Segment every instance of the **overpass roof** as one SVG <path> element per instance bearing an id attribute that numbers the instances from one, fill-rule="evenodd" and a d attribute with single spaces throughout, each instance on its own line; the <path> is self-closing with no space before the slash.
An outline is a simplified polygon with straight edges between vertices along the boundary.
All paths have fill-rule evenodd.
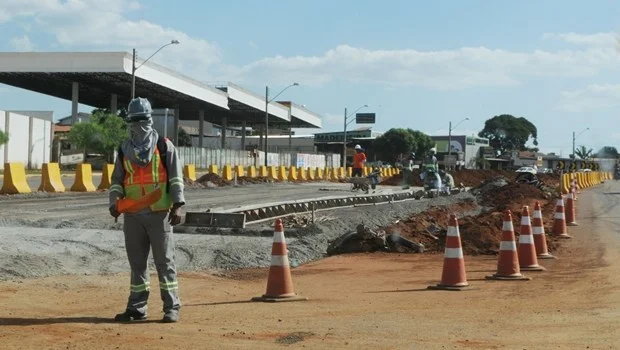
<path id="1" fill-rule="evenodd" d="M 111 107 L 111 94 L 117 94 L 118 107 L 129 104 L 131 92 L 132 54 L 125 52 L 0 52 L 0 82 L 9 85 L 72 101 L 72 82 L 79 82 L 79 103 L 101 108 Z M 219 124 L 225 116 L 229 126 L 239 126 L 244 120 L 248 126 L 264 124 L 265 110 L 264 98 L 233 84 L 229 84 L 224 88 L 216 88 L 183 75 L 158 64 L 148 61 L 136 70 L 136 96 L 148 97 L 154 108 L 173 108 L 178 104 L 180 109 L 179 118 L 183 120 L 198 120 L 199 110 L 205 110 L 205 121 Z M 293 108 L 289 116 L 289 108 L 273 101 L 269 106 L 269 121 L 271 126 L 281 124 L 294 127 L 321 127 L 319 116 L 309 111 L 297 111 L 297 107 Z M 140 66 L 144 61 L 137 57 L 136 62 Z"/>

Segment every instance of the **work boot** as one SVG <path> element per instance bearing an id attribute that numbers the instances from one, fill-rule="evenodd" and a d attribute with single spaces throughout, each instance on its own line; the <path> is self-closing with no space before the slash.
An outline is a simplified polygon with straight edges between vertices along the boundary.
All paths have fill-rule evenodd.
<path id="1" fill-rule="evenodd" d="M 174 310 L 169 310 L 165 312 L 162 321 L 164 323 L 174 323 L 178 322 L 179 318 L 179 312 L 180 311 L 172 309 Z"/>
<path id="2" fill-rule="evenodd" d="M 147 319 L 147 315 L 133 310 L 127 310 L 123 313 L 119 314 L 117 314 L 114 319 L 117 322 L 125 322 L 140 321 L 145 320 Z"/>

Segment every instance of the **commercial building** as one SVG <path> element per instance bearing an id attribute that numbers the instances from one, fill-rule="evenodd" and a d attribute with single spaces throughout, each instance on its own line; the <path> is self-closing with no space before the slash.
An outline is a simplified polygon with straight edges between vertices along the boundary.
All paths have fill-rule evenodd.
<path id="1" fill-rule="evenodd" d="M 480 162 L 476 161 L 483 157 L 485 150 L 489 148 L 489 139 L 475 136 L 459 135 L 446 136 L 430 136 L 435 143 L 437 150 L 437 155 L 439 163 L 449 167 L 460 165 L 466 168 L 471 169 L 480 168 Z M 487 153 L 487 157 L 492 155 Z"/>
<path id="2" fill-rule="evenodd" d="M 374 131 L 369 127 L 364 127 L 351 130 L 347 130 L 346 134 L 347 152 L 347 164 L 351 163 L 354 152 L 354 147 L 357 143 L 364 149 L 369 161 L 378 161 L 376 151 L 373 146 L 373 143 L 376 138 L 382 136 L 383 132 Z M 331 153 L 342 154 L 343 150 L 344 131 L 320 133 L 314 134 L 314 144 L 318 153 Z"/>

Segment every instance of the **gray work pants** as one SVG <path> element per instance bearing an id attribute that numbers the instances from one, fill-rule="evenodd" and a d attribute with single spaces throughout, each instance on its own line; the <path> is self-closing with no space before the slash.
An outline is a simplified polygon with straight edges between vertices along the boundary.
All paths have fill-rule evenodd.
<path id="1" fill-rule="evenodd" d="M 142 214 L 125 214 L 123 228 L 127 255 L 131 269 L 130 292 L 127 309 L 146 314 L 150 287 L 149 275 L 147 263 L 150 249 L 152 248 L 153 256 L 159 280 L 159 287 L 163 304 L 163 312 L 180 309 L 180 300 L 178 294 L 178 285 L 174 260 L 174 245 L 172 229 L 167 220 L 167 211 Z"/>

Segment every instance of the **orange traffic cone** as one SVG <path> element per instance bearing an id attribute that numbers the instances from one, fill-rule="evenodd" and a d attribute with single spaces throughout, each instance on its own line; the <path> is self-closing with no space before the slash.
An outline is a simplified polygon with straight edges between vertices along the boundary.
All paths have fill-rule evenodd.
<path id="1" fill-rule="evenodd" d="M 271 266 L 269 270 L 266 294 L 260 297 L 253 297 L 252 301 L 276 302 L 281 301 L 296 301 L 307 300 L 307 298 L 297 296 L 293 290 L 293 286 L 288 258 L 288 252 L 285 239 L 282 220 L 277 218 L 275 226 L 272 248 Z"/>
<path id="2" fill-rule="evenodd" d="M 534 240 L 536 250 L 537 258 L 542 259 L 554 259 L 557 258 L 548 252 L 548 251 L 543 221 L 541 208 L 540 203 L 536 201 L 532 218 L 532 229 Z"/>
<path id="3" fill-rule="evenodd" d="M 512 220 L 511 211 L 507 209 L 504 213 L 502 232 L 502 240 L 500 243 L 500 248 L 497 267 L 497 273 L 489 276 L 485 276 L 486 279 L 495 280 L 530 280 L 531 278 L 523 276 L 520 271 L 519 263 Z"/>
<path id="4" fill-rule="evenodd" d="M 577 201 L 577 192 L 578 192 L 577 188 L 577 184 L 575 180 L 573 180 L 573 183 L 571 187 L 570 193 L 572 193 L 574 198 L 574 201 Z"/>
<path id="5" fill-rule="evenodd" d="M 443 290 L 465 290 L 469 285 L 466 278 L 466 274 L 458 223 L 455 215 L 451 215 L 449 221 L 446 239 L 442 277 L 440 283 L 434 286 L 429 286 L 428 289 Z"/>
<path id="6" fill-rule="evenodd" d="M 557 201 L 556 208 L 554 216 L 554 221 L 552 229 L 552 234 L 557 237 L 564 238 L 572 238 L 572 236 L 568 235 L 566 225 L 565 215 L 565 211 L 563 199 L 561 193 Z"/>
<path id="7" fill-rule="evenodd" d="M 576 221 L 576 210 L 574 200 L 574 192 L 567 194 L 567 201 L 565 211 L 565 215 L 566 225 L 569 226 L 578 226 L 577 222 Z"/>
<path id="8" fill-rule="evenodd" d="M 518 256 L 521 270 L 528 271 L 543 271 L 546 269 L 539 265 L 538 262 L 533 238 L 528 206 L 524 206 L 522 211 L 519 240 L 518 249 Z"/>

